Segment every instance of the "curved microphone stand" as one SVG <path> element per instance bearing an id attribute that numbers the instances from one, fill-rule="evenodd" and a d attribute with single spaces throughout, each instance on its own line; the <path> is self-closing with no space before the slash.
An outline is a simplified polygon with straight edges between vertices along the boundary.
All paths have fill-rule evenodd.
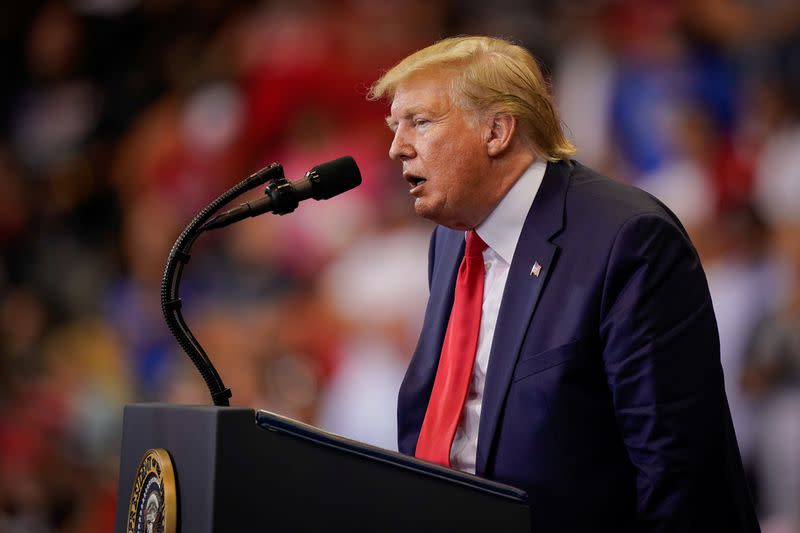
<path id="1" fill-rule="evenodd" d="M 199 235 L 205 231 L 204 225 L 218 209 L 236 197 L 269 181 L 286 181 L 281 164 L 274 163 L 248 177 L 221 195 L 201 211 L 182 232 L 173 246 L 169 255 L 162 280 L 161 291 L 161 306 L 163 315 L 170 331 L 197 368 L 204 380 L 210 392 L 214 406 L 228 406 L 231 392 L 224 384 L 205 351 L 187 326 L 181 313 L 181 300 L 178 293 L 183 269 L 190 259 L 189 250 Z"/>

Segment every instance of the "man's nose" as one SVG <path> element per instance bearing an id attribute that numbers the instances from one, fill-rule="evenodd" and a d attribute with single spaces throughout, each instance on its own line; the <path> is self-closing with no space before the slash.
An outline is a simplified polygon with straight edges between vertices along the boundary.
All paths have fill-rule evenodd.
<path id="1" fill-rule="evenodd" d="M 394 135 L 389 151 L 389 157 L 394 160 L 406 160 L 414 157 L 414 153 L 413 146 L 408 141 L 399 128 Z"/>

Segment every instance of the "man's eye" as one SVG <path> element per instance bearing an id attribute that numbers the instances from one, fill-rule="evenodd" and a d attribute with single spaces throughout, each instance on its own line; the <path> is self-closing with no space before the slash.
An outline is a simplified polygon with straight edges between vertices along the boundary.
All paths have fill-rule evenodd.
<path id="1" fill-rule="evenodd" d="M 415 127 L 416 126 L 420 126 L 428 124 L 430 122 L 428 119 L 424 119 L 418 118 L 420 119 L 415 119 L 413 123 Z"/>

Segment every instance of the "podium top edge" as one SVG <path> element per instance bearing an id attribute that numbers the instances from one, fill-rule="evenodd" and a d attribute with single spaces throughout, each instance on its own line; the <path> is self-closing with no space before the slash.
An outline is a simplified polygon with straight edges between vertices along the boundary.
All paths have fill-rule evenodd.
<path id="1" fill-rule="evenodd" d="M 219 406 L 195 404 L 174 404 L 168 403 L 154 402 L 152 403 L 133 403 L 124 405 L 124 411 L 133 410 L 139 410 L 143 409 L 156 410 L 179 409 L 187 411 L 206 412 L 245 412 L 252 413 L 255 417 L 255 410 L 251 408 L 235 406 Z"/>
<path id="2" fill-rule="evenodd" d="M 296 420 L 264 410 L 255 410 L 251 408 L 205 405 L 186 405 L 154 402 L 125 404 L 123 414 L 137 417 L 146 416 L 148 412 L 159 413 L 170 413 L 189 416 L 249 418 L 254 426 L 267 430 L 276 431 L 330 448 L 334 448 L 347 453 L 364 457 L 397 467 L 417 472 L 423 475 L 441 479 L 528 505 L 528 496 L 526 491 L 509 485 L 444 467 L 390 450 L 382 448 L 334 434 Z"/>
<path id="3" fill-rule="evenodd" d="M 264 429 L 279 432 L 324 446 L 337 449 L 344 452 L 365 457 L 424 475 L 441 479 L 487 493 L 528 505 L 528 496 L 526 491 L 515 487 L 445 467 L 393 451 L 350 439 L 265 410 L 258 410 L 255 415 L 257 425 Z"/>

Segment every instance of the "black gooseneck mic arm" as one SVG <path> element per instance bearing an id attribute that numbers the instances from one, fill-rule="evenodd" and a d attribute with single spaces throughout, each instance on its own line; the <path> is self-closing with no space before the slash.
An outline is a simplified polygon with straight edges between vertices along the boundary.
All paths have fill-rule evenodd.
<path id="1" fill-rule="evenodd" d="M 208 388 L 215 406 L 228 406 L 231 392 L 224 384 L 209 358 L 186 324 L 181 313 L 181 301 L 178 291 L 183 270 L 190 258 L 189 250 L 199 235 L 205 231 L 223 227 L 246 218 L 269 212 L 282 215 L 293 212 L 300 201 L 311 198 L 318 200 L 328 199 L 361 184 L 361 173 L 352 157 L 346 156 L 313 167 L 303 178 L 290 183 L 285 177 L 282 166 L 274 163 L 251 175 L 221 195 L 201 211 L 182 232 L 170 252 L 163 276 L 161 290 L 161 307 L 165 320 L 170 331 L 198 369 Z M 218 209 L 236 197 L 264 183 L 267 185 L 264 198 L 245 203 L 211 218 Z"/>
<path id="2" fill-rule="evenodd" d="M 195 240 L 204 230 L 203 226 L 219 208 L 238 196 L 268 181 L 279 183 L 286 182 L 281 164 L 273 163 L 248 177 L 218 197 L 200 212 L 181 233 L 170 252 L 162 280 L 161 291 L 161 306 L 163 315 L 170 331 L 197 368 L 204 380 L 210 392 L 214 406 L 228 406 L 231 392 L 224 384 L 208 356 L 185 322 L 181 312 L 181 300 L 179 296 L 179 287 L 184 266 L 190 259 L 189 251 Z"/>

